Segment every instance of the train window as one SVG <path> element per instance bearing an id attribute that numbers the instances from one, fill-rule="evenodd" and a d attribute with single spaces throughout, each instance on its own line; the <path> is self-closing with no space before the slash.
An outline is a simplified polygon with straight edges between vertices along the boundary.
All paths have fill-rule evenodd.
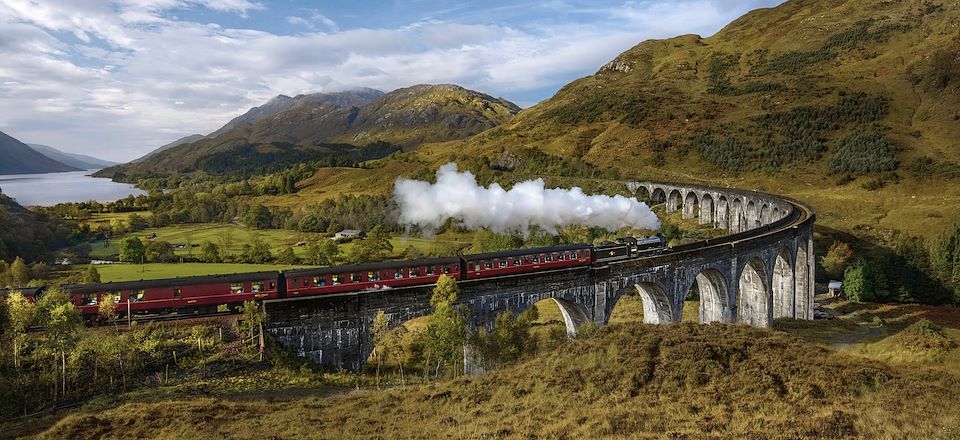
<path id="1" fill-rule="evenodd" d="M 533 261 L 532 257 L 528 256 L 525 256 L 524 259 L 524 263 L 527 264 L 532 264 L 533 262 Z"/>
<path id="2" fill-rule="evenodd" d="M 557 260 L 559 261 L 563 261 L 564 259 L 564 254 L 562 253 L 557 253 Z"/>
<path id="3" fill-rule="evenodd" d="M 340 275 L 336 274 L 334 275 L 332 275 L 332 284 L 335 285 L 341 284 Z"/>
<path id="4" fill-rule="evenodd" d="M 269 290 L 274 291 L 272 290 L 276 290 L 276 282 L 272 281 L 269 284 Z"/>
<path id="5" fill-rule="evenodd" d="M 507 267 L 507 260 L 505 259 L 501 260 L 499 260 L 499 266 L 500 268 L 504 268 Z"/>
<path id="6" fill-rule="evenodd" d="M 430 276 L 436 275 L 436 267 L 431 265 L 426 267 L 426 273 L 429 277 Z"/>
<path id="7" fill-rule="evenodd" d="M 367 276 L 368 281 L 380 281 L 380 276 L 378 272 L 368 272 L 368 278 Z"/>
<path id="8" fill-rule="evenodd" d="M 241 283 L 231 283 L 230 288 L 231 291 L 235 293 L 243 293 L 243 284 Z"/>
<path id="9" fill-rule="evenodd" d="M 395 279 L 401 279 L 404 277 L 402 269 L 396 269 L 394 276 Z"/>
<path id="10" fill-rule="evenodd" d="M 445 274 L 449 274 L 451 270 L 452 269 L 448 266 L 444 266 L 443 269 L 443 273 Z"/>
<path id="11" fill-rule="evenodd" d="M 484 263 L 484 268 L 486 269 L 490 269 L 492 268 L 492 264 L 490 260 L 486 260 L 482 263 Z"/>
<path id="12" fill-rule="evenodd" d="M 412 277 L 416 277 L 420 276 L 420 269 L 419 267 L 409 268 L 409 276 Z"/>
<path id="13" fill-rule="evenodd" d="M 261 281 L 257 281 L 252 283 L 252 286 L 251 291 L 255 293 L 263 291 L 264 283 Z"/>
<path id="14" fill-rule="evenodd" d="M 305 278 L 301 279 L 302 283 L 302 287 L 309 287 L 310 285 L 310 279 L 308 278 Z M 313 283 L 318 286 L 318 277 L 313 277 Z"/>
<path id="15" fill-rule="evenodd" d="M 182 292 L 181 288 L 177 287 L 176 287 L 174 288 L 173 289 L 173 297 L 176 298 L 180 298 L 182 293 Z"/>
<path id="16" fill-rule="evenodd" d="M 476 271 L 480 271 L 481 269 L 481 264 L 480 262 L 476 262 L 474 265 L 474 270 Z"/>
<path id="17" fill-rule="evenodd" d="M 360 274 L 358 273 L 351 273 L 349 274 L 351 282 L 359 282 L 360 280 Z"/>
<path id="18" fill-rule="evenodd" d="M 121 293 L 120 291 L 116 291 L 111 293 L 113 297 L 114 301 L 116 304 L 120 303 L 121 299 Z"/>
<path id="19" fill-rule="evenodd" d="M 96 305 L 97 303 L 96 297 L 92 295 L 85 295 L 81 297 L 81 301 L 83 305 Z"/>
<path id="20" fill-rule="evenodd" d="M 145 291 L 142 289 L 134 291 L 131 292 L 133 297 L 135 297 L 135 301 L 141 301 L 144 299 Z"/>

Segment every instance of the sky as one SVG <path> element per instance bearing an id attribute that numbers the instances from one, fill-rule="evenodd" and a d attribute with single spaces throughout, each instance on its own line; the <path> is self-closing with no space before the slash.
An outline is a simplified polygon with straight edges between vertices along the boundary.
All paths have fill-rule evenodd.
<path id="1" fill-rule="evenodd" d="M 126 162 L 185 135 L 214 131 L 235 116 L 276 96 L 370 87 L 386 91 L 422 83 L 453 83 L 528 106 L 548 98 L 569 81 L 596 72 L 602 65 L 643 40 L 687 34 L 712 35 L 734 19 L 754 8 L 775 6 L 781 0 L 683 0 L 611 1 L 557 0 L 538 2 L 523 0 L 440 1 L 292 0 L 0 0 L 0 130 L 25 142 L 50 145 L 68 152 L 89 154 L 113 161 Z"/>

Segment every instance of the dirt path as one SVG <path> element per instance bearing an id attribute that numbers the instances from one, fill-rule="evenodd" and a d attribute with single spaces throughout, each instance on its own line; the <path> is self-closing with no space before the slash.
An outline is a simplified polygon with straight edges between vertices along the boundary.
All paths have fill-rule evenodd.
<path id="1" fill-rule="evenodd" d="M 862 327 L 861 331 L 854 333 L 839 335 L 831 339 L 830 344 L 837 350 L 847 350 L 853 345 L 869 340 L 875 340 L 887 336 L 886 328 L 866 323 L 859 323 Z"/>

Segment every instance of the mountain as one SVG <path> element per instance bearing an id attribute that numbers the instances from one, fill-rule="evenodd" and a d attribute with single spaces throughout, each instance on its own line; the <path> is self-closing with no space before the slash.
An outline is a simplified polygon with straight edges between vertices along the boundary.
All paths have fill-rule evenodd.
<path id="1" fill-rule="evenodd" d="M 31 148 L 52 159 L 64 164 L 77 168 L 86 170 L 99 169 L 117 164 L 116 163 L 81 154 L 68 153 L 61 151 L 49 146 L 37 144 L 26 144 Z"/>
<path id="2" fill-rule="evenodd" d="M 78 171 L 81 169 L 54 160 L 38 152 L 16 139 L 0 131 L 0 174 L 27 174 Z"/>
<path id="3" fill-rule="evenodd" d="M 384 95 L 383 91 L 367 88 L 360 88 L 342 92 L 330 93 L 319 93 L 298 95 L 292 98 L 284 95 L 279 95 L 261 106 L 252 108 L 242 115 L 233 119 L 216 131 L 207 136 L 215 137 L 243 124 L 251 124 L 300 106 L 313 108 L 328 105 L 338 107 L 346 107 L 361 106 L 374 100 Z"/>
<path id="4" fill-rule="evenodd" d="M 498 127 L 461 141 L 423 146 L 416 152 L 425 168 L 385 161 L 379 169 L 351 171 L 351 179 L 366 181 L 389 170 L 416 175 L 453 159 L 477 172 L 499 173 L 508 168 L 520 175 L 569 175 L 617 178 L 648 178 L 754 188 L 790 195 L 812 203 L 818 212 L 818 223 L 833 228 L 870 234 L 894 230 L 932 237 L 960 220 L 960 213 L 951 208 L 960 200 L 960 36 L 955 27 L 960 20 L 960 5 L 954 2 L 793 0 L 773 8 L 752 11 L 708 38 L 692 35 L 641 42 L 587 76 L 562 87 L 554 96 L 524 111 Z M 317 188 L 353 184 L 331 175 L 310 180 Z M 393 177 L 374 178 L 380 192 L 389 191 Z M 506 168 L 496 165 L 501 155 L 529 160 L 511 160 Z M 596 173 L 577 171 L 590 166 Z"/>
<path id="5" fill-rule="evenodd" d="M 141 157 L 130 162 L 133 163 L 138 163 L 143 161 L 152 156 L 177 146 L 194 142 L 205 138 L 206 136 L 198 134 L 193 134 L 178 139 L 170 143 L 164 145 Z"/>
<path id="6" fill-rule="evenodd" d="M 201 171 L 226 174 L 231 171 L 230 162 L 239 157 L 256 156 L 247 163 L 273 162 L 274 157 L 283 156 L 284 160 L 296 161 L 298 155 L 302 155 L 301 161 L 316 160 L 324 155 L 345 153 L 349 146 L 371 146 L 364 151 L 354 151 L 347 155 L 353 158 L 377 158 L 376 152 L 386 154 L 395 151 L 385 145 L 414 149 L 423 143 L 461 139 L 498 125 L 508 120 L 520 109 L 508 101 L 452 85 L 419 85 L 394 91 L 375 97 L 379 92 L 370 89 L 334 94 L 303 95 L 293 98 L 279 96 L 264 105 L 250 110 L 207 138 L 157 153 L 140 162 L 109 168 L 98 174 L 104 176 L 158 174 Z"/>

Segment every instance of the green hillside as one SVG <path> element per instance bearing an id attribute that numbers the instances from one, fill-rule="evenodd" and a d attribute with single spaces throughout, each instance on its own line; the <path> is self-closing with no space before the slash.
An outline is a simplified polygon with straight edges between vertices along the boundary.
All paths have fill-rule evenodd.
<path id="1" fill-rule="evenodd" d="M 858 2 L 790 1 L 778 7 L 750 12 L 708 39 L 693 35 L 642 42 L 602 67 L 597 73 L 566 85 L 551 98 L 524 111 L 500 126 L 463 141 L 424 146 L 400 168 L 406 175 L 426 175 L 439 164 L 453 159 L 475 170 L 499 171 L 498 161 L 505 157 L 547 153 L 545 158 L 515 161 L 511 169 L 515 175 L 552 174 L 616 178 L 650 178 L 755 188 L 790 195 L 814 204 L 820 224 L 849 231 L 902 230 L 915 235 L 935 235 L 960 219 L 954 207 L 960 200 L 960 41 L 954 24 L 960 19 L 960 6 L 953 3 L 867 1 Z M 383 163 L 378 171 L 353 173 L 352 180 L 377 180 L 377 191 L 389 191 L 391 180 L 366 176 L 394 167 Z M 333 185 L 318 175 L 309 185 L 322 188 Z"/>

